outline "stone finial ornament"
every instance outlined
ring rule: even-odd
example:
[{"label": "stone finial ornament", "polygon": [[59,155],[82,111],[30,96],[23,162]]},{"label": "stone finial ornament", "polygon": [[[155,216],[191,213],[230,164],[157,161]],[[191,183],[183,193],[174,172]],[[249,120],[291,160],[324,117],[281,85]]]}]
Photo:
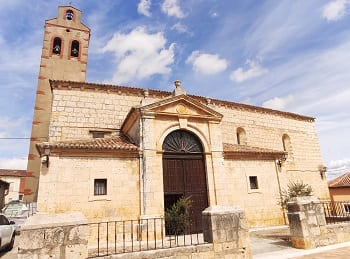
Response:
[{"label": "stone finial ornament", "polygon": [[177,88],[181,87],[181,81],[179,80],[175,80],[174,83],[176,88]]},{"label": "stone finial ornament", "polygon": [[175,88],[172,94],[174,96],[182,95],[186,95],[186,91],[181,87],[181,82],[180,80],[176,80],[174,81],[175,87]]}]

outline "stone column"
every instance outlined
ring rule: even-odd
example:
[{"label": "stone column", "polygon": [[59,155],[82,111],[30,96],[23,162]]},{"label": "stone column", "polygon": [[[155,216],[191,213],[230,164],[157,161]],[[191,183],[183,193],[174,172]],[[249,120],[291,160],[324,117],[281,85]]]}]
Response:
[{"label": "stone column", "polygon": [[244,210],[237,206],[211,206],[202,212],[203,228],[204,241],[211,243],[213,243],[214,248],[215,258],[226,258],[226,254],[231,258],[252,258],[251,254],[249,238],[249,230]]},{"label": "stone column", "polygon": [[326,235],[327,235],[326,221],[323,208],[318,199],[312,196],[306,197],[297,197],[292,201],[287,203],[288,211],[288,216],[292,246],[296,248],[309,249],[321,246],[327,245],[328,243]]}]

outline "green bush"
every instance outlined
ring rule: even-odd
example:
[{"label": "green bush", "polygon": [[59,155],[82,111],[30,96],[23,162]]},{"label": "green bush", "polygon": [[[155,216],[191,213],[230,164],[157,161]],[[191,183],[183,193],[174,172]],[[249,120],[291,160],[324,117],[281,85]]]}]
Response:
[{"label": "green bush", "polygon": [[282,207],[286,209],[287,207],[287,203],[293,199],[291,198],[306,196],[311,196],[313,192],[311,185],[305,184],[301,181],[302,182],[290,182],[287,187],[288,189],[287,191],[283,190],[282,193],[281,201],[279,202]]},{"label": "green bush", "polygon": [[165,225],[167,234],[180,234],[184,233],[185,229],[189,226],[190,222],[190,211],[192,207],[192,201],[190,197],[181,197],[171,208],[166,210],[165,213]]}]

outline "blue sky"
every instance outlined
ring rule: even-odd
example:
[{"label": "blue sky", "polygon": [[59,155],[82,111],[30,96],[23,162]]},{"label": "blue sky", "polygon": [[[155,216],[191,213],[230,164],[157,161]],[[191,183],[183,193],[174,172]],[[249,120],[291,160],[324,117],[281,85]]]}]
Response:
[{"label": "blue sky", "polygon": [[[174,79],[180,79],[188,93],[272,108],[316,117],[316,125],[324,161],[329,169],[329,176],[350,170],[349,130],[350,126],[350,28],[350,0],[297,0],[291,1],[269,0],[265,1],[201,0],[76,0],[71,4],[83,11],[83,22],[92,29],[88,61],[87,82],[109,83],[172,91]],[[52,0],[0,0],[0,168],[25,168],[28,149],[28,140],[10,140],[5,138],[30,136],[31,125],[43,37],[44,20],[57,17],[57,5],[67,5],[70,1]]]}]

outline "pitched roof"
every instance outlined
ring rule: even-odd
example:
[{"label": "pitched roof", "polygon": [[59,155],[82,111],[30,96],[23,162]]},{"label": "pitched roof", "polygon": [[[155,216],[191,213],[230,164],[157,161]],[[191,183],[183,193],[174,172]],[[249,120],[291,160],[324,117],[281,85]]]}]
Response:
[{"label": "pitched roof", "polygon": [[[103,84],[83,82],[70,81],[56,80],[49,80],[50,82],[51,89],[76,89],[87,90],[91,89],[105,91],[129,93],[139,96],[144,96],[145,88],[140,88],[134,87]],[[289,112],[280,111],[262,107],[245,104],[222,100],[200,96],[188,94],[188,96],[192,98],[205,104],[209,101],[214,105],[225,106],[238,109],[242,109],[264,113],[273,114],[295,119],[302,120],[310,121],[314,121],[313,117],[301,115]],[[163,98],[171,96],[171,92],[159,90],[147,89],[150,97],[155,96],[153,97]]]},{"label": "pitched roof", "polygon": [[0,169],[0,176],[13,176],[22,177],[26,176],[26,170],[20,170],[4,169]]},{"label": "pitched roof", "polygon": [[51,142],[45,142],[37,144],[37,147],[40,153],[43,154],[44,148],[57,149],[68,149],[91,150],[97,151],[102,150],[122,150],[137,151],[139,150],[138,146],[130,142],[126,137],[122,136],[117,136],[110,138],[97,138],[89,139],[71,140]]},{"label": "pitched roof", "polygon": [[348,172],[328,182],[328,187],[331,188],[346,187],[350,187],[350,172]]},{"label": "pitched roof", "polygon": [[251,146],[235,144],[223,143],[223,149],[224,153],[229,154],[231,154],[241,156],[247,156],[274,157],[281,157],[287,153],[283,151],[281,151],[257,147],[251,147]]}]

